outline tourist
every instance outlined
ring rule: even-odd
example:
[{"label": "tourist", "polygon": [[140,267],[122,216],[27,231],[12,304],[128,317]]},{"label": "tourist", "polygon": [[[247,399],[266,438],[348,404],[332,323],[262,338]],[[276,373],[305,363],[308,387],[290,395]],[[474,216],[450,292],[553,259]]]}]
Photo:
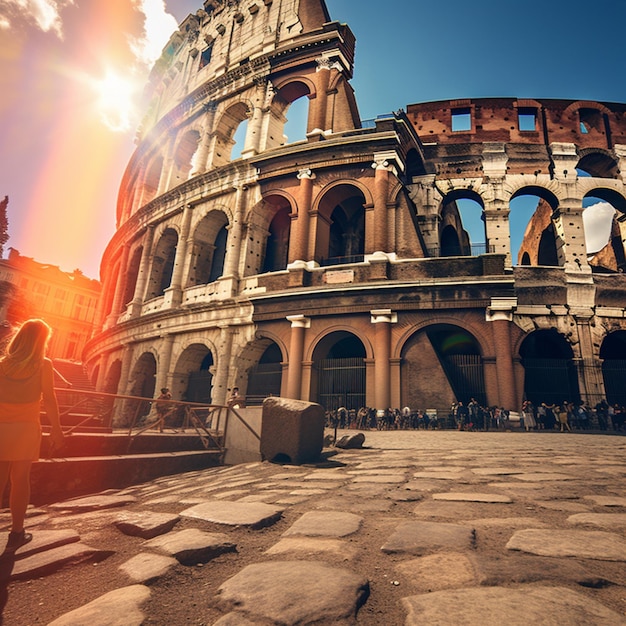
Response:
[{"label": "tourist", "polygon": [[4,493],[5,486],[10,478],[10,492],[9,503],[11,515],[11,529],[5,550],[14,551],[32,539],[32,534],[24,531],[24,521],[30,497],[30,474],[32,463],[39,458],[41,440],[40,403],[42,398],[51,429],[52,445],[60,446],[64,438],[60,425],[59,411],[54,389],[54,378],[52,362],[44,356],[51,331],[50,327],[42,320],[34,319],[24,322],[11,339],[0,362],[0,496]]}]

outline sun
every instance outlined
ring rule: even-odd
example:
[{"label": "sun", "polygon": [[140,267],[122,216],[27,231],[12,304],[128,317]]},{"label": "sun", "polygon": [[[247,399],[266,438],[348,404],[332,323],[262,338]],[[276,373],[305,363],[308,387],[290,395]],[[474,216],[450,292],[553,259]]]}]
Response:
[{"label": "sun", "polygon": [[102,78],[92,80],[92,87],[97,97],[96,106],[104,124],[112,130],[122,132],[129,130],[133,124],[135,113],[135,101],[138,90],[136,82],[110,69],[106,70]]}]

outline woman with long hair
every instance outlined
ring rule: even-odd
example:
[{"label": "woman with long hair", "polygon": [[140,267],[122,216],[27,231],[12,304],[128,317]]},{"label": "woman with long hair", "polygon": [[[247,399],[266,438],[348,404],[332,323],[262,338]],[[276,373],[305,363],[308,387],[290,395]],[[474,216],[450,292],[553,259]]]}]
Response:
[{"label": "woman with long hair", "polygon": [[55,393],[52,361],[44,356],[51,331],[47,323],[39,319],[32,319],[23,323],[8,343],[4,355],[0,359],[0,500],[4,492],[8,480],[10,479],[10,496],[9,501],[12,523],[6,549],[15,550],[32,539],[32,535],[24,531],[24,521],[30,497],[30,474],[32,463],[39,458],[41,438],[40,405],[42,397],[46,413],[52,428],[51,433],[53,445],[60,445],[64,438],[60,425],[58,405]]}]

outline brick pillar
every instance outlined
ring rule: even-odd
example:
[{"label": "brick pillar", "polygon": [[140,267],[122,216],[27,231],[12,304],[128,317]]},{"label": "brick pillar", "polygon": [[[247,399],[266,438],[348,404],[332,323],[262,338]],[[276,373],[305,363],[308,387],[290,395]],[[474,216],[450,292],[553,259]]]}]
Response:
[{"label": "brick pillar", "polygon": [[491,322],[495,348],[498,390],[498,404],[509,410],[519,410],[515,376],[512,356],[510,327],[513,317],[513,311],[517,305],[517,298],[493,298],[491,304],[487,310],[487,321]]},{"label": "brick pillar", "polygon": [[373,232],[371,238],[368,238],[371,243],[372,250],[366,250],[366,253],[373,253],[379,251],[383,252],[388,251],[388,232],[387,203],[390,173],[389,164],[385,158],[377,159],[372,166],[375,170],[375,184],[374,197],[373,220]]},{"label": "brick pillar", "polygon": [[302,386],[302,364],[304,352],[304,344],[305,330],[310,327],[310,319],[302,315],[287,316],[287,320],[291,322],[291,330],[289,355],[288,379],[286,397],[294,399],[300,399]]},{"label": "brick pillar", "polygon": [[309,224],[313,190],[313,182],[315,175],[310,169],[306,168],[299,171],[297,177],[300,181],[297,214],[292,219],[292,229],[289,246],[288,263],[292,263],[299,260],[305,261],[309,260],[308,248],[309,244]]},{"label": "brick pillar", "polygon": [[375,408],[380,409],[384,409],[390,407],[391,397],[391,373],[390,366],[391,344],[391,324],[397,322],[397,315],[389,309],[371,310],[371,323],[375,325],[375,332],[374,343],[375,347],[374,362],[374,378],[376,405]]},{"label": "brick pillar", "polygon": [[327,124],[326,123],[328,100],[328,89],[330,81],[331,68],[333,67],[333,63],[330,59],[324,58],[318,58],[316,71],[318,79],[315,98],[311,104],[311,118],[309,127],[311,128],[310,134],[317,136],[324,133]]}]

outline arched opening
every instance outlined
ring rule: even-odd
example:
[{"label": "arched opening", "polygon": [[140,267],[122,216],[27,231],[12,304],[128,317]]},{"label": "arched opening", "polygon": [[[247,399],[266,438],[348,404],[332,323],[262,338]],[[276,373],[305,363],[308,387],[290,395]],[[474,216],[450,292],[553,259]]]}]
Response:
[{"label": "arched opening", "polygon": [[364,345],[358,337],[346,331],[336,331],[324,337],[315,348],[313,355],[312,387],[311,391],[317,402],[323,406],[329,411],[342,407],[357,410],[361,407],[366,405],[365,394],[365,359],[366,353]]},{"label": "arched opening", "polygon": [[626,199],[620,194],[612,190],[603,188],[597,188],[585,195],[583,202],[583,219],[588,260],[594,272],[601,272],[608,273],[626,270],[626,258],[624,244],[624,238],[626,238],[626,228],[618,218],[626,212]]},{"label": "arched opening", "polygon": [[587,176],[599,178],[617,179],[619,174],[619,164],[612,155],[601,151],[592,151],[586,153],[579,161],[576,169],[579,176]]},{"label": "arched opening", "polygon": [[509,204],[510,208],[509,220],[511,255],[514,264],[538,266],[560,266],[557,249],[556,236],[552,219],[553,212],[558,206],[558,200],[552,193],[542,187],[530,186],[518,190],[512,197]]},{"label": "arched opening", "polygon": [[286,144],[302,141],[306,139],[309,108],[309,98],[303,95],[292,102],[288,107],[285,113],[286,117],[286,122],[284,126],[284,138]]},{"label": "arched opening", "polygon": [[134,250],[127,268],[126,275],[126,279],[124,293],[121,304],[121,310],[123,311],[129,303],[133,300],[141,263],[141,259],[144,247],[140,246]]},{"label": "arched opening", "polygon": [[242,157],[245,147],[245,142],[248,129],[248,124],[249,120],[246,118],[239,123],[236,130],[233,135],[232,141],[233,143],[231,151],[231,160],[235,160]]},{"label": "arched opening", "polygon": [[178,240],[178,234],[174,229],[168,228],[162,234],[155,248],[147,293],[147,299],[153,298],[163,295],[165,291],[171,284]]},{"label": "arched opening", "polygon": [[193,344],[185,349],[178,360],[174,373],[172,394],[174,398],[178,397],[185,401],[207,404],[212,403],[212,385],[214,360],[211,352],[204,344]]},{"label": "arched opening", "polygon": [[423,409],[436,408],[440,411],[447,411],[454,401],[468,402],[474,397],[480,404],[486,405],[487,401],[484,380],[484,367],[479,344],[472,334],[462,328],[449,324],[435,324],[413,334],[403,346],[401,368],[401,392],[403,405]]},{"label": "arched opening", "polygon": [[442,230],[440,240],[440,256],[445,257],[458,256],[462,256],[462,250],[457,231],[452,225],[448,225]]},{"label": "arched opening", "polygon": [[228,218],[222,211],[212,211],[201,220],[194,232],[192,248],[192,260],[188,280],[188,286],[194,286],[207,284],[216,280],[223,274],[228,235]]},{"label": "arched opening", "polygon": [[248,406],[261,404],[266,397],[273,396],[280,396],[282,380],[282,353],[280,348],[276,343],[271,342],[264,351],[257,364],[251,367],[248,374],[248,381],[246,399]]},{"label": "arched opening", "polygon": [[577,403],[580,399],[577,371],[573,359],[573,351],[566,339],[555,328],[531,332],[524,340],[519,350],[525,372],[524,389],[525,398],[533,402],[537,406],[544,402],[548,404],[559,404],[565,401]]},{"label": "arched opening", "polygon": [[[155,390],[157,366],[155,357],[152,353],[146,352],[141,355],[135,364],[130,377],[131,382],[129,395],[144,398],[153,399]],[[149,413],[151,406],[151,402],[131,402],[127,404],[124,416],[124,419],[127,424],[135,424],[139,418]]]},{"label": "arched opening", "polygon": [[282,270],[287,267],[290,234],[291,218],[291,207],[285,199],[280,197],[275,197],[267,201],[271,205],[275,203],[280,205],[269,226],[269,230],[262,269],[262,273]]},{"label": "arched opening", "polygon": [[172,178],[174,185],[178,185],[189,178],[194,164],[194,158],[200,142],[200,133],[195,130],[191,130],[184,133],[177,146],[174,155],[174,162],[175,170]]},{"label": "arched opening", "polygon": [[626,386],[624,383],[626,380],[626,330],[619,330],[609,333],[604,339],[601,346],[599,355],[602,362],[602,369],[606,399],[611,405],[618,404],[621,406],[626,406]]},{"label": "arched opening", "polygon": [[365,198],[362,192],[354,186],[345,184],[336,186],[327,193],[320,203],[320,216],[317,221],[316,260],[323,265],[330,265],[359,262],[363,260],[365,247]]},{"label": "arched opening", "polygon": [[152,200],[156,196],[158,189],[162,172],[163,164],[163,157],[159,155],[153,159],[148,168],[145,175],[143,195],[141,201],[142,205],[146,204]]},{"label": "arched opening", "polygon": [[[245,102],[238,102],[226,110],[222,116],[216,130],[212,167],[219,167],[225,165],[233,159],[235,143],[239,146],[237,157],[240,156],[245,142],[246,125],[241,122],[247,122],[249,113],[248,106]],[[234,137],[241,125],[242,127],[236,138]]]},{"label": "arched opening", "polygon": [[[477,195],[470,192],[460,191],[446,196],[442,213],[442,224],[446,224],[442,230],[442,236],[451,218],[455,223],[462,256],[474,256],[486,253],[488,249],[482,200]],[[443,253],[443,241],[441,256],[452,256]],[[456,225],[457,214],[459,221]]]},{"label": "arched opening", "polygon": [[309,121],[310,103],[309,97],[310,93],[309,87],[306,83],[296,80],[280,88],[273,98],[270,114],[269,127],[265,149],[270,149],[298,141],[305,140],[310,125]]}]

